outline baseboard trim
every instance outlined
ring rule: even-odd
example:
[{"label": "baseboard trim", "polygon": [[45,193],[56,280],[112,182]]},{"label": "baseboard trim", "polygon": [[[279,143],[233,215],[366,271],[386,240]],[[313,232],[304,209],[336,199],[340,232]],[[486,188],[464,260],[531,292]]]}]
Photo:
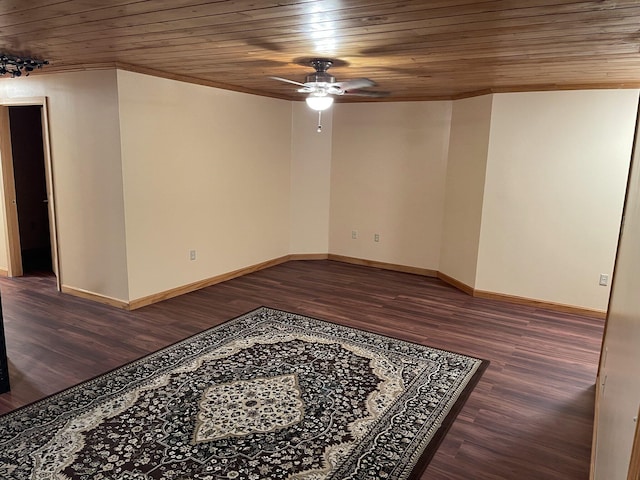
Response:
[{"label": "baseboard trim", "polygon": [[450,285],[472,296],[474,295],[474,288],[450,276],[438,271],[436,276],[441,280]]},{"label": "baseboard trim", "polygon": [[315,254],[291,254],[288,256],[290,261],[307,260],[324,260],[328,259],[329,254],[325,253],[317,253]]},{"label": "baseboard trim", "polygon": [[108,305],[125,310],[129,310],[129,303],[125,301],[104,295],[73,287],[62,285],[60,290],[64,293]]},{"label": "baseboard trim", "polygon": [[290,254],[246,267],[230,272],[222,274],[168,290],[137,299],[133,300],[129,302],[129,309],[134,310],[142,307],[204,288],[251,273],[284,263],[290,260]]},{"label": "baseboard trim", "polygon": [[[290,254],[195,282],[127,302],[122,300],[65,285],[61,287],[62,292],[126,310],[133,310],[217,284],[229,280],[290,261],[309,260],[327,260],[413,274],[428,277],[435,277],[473,297],[495,300],[587,316],[602,319],[606,318],[606,311],[592,309],[493,292],[478,290],[448,275],[436,270],[389,263],[334,254],[312,253],[308,254]],[[7,271],[0,269],[0,276],[7,276]]]},{"label": "baseboard trim", "polygon": [[0,277],[8,277],[8,270],[4,269],[0,269]]},{"label": "baseboard trim", "polygon": [[569,305],[533,299],[529,298],[487,291],[479,290],[441,272],[438,272],[438,278],[450,285],[474,297],[495,300],[541,308],[568,313],[577,314],[602,319],[606,319],[606,311],[591,309]]},{"label": "baseboard trim", "polygon": [[[287,255],[239,269],[168,290],[134,300],[129,302],[117,299],[78,288],[62,285],[61,291],[65,293],[122,309],[127,310],[133,310],[156,303],[161,301],[188,293],[235,278],[280,264],[292,260],[322,260],[327,259],[328,254],[321,254],[297,254]],[[0,275],[2,275],[2,270],[0,270]]]},{"label": "baseboard trim", "polygon": [[332,254],[328,254],[328,260],[377,268],[413,274],[430,277],[437,277],[437,271],[423,268],[409,266],[376,261],[346,256]]},{"label": "baseboard trim", "polygon": [[496,300],[542,308],[569,313],[587,316],[601,319],[605,319],[607,312],[605,311],[551,302],[533,299],[529,298],[474,289],[473,296],[475,297]]}]

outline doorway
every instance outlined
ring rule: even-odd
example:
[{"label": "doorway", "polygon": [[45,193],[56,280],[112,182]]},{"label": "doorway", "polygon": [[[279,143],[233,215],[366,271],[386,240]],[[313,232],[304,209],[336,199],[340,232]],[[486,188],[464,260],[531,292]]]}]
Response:
[{"label": "doorway", "polygon": [[22,269],[24,274],[40,274],[53,273],[48,205],[41,116],[42,106],[14,106],[8,107],[13,160],[13,164]]},{"label": "doorway", "polygon": [[6,228],[8,276],[20,276],[25,274],[48,275],[55,274],[57,281],[57,286],[60,290],[60,284],[57,249],[53,185],[49,148],[46,98],[17,101],[0,104],[0,153],[2,157],[3,188]]}]

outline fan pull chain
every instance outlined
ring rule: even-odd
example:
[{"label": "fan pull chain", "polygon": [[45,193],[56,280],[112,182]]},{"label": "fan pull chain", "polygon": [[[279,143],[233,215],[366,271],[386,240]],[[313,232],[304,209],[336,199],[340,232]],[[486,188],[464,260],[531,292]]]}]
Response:
[{"label": "fan pull chain", "polygon": [[321,117],[322,111],[318,111],[318,123],[317,132],[320,133],[322,132]]}]

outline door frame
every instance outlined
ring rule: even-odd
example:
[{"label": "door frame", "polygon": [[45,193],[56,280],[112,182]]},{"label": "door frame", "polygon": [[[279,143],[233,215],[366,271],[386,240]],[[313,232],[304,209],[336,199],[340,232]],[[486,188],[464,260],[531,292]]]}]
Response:
[{"label": "door frame", "polygon": [[636,426],[629,467],[627,480],[638,480],[640,477],[640,407],[638,414],[635,418]]},{"label": "door frame", "polygon": [[[618,236],[611,287],[603,331],[596,378],[595,391],[594,422],[592,436],[592,443],[589,480],[594,480],[596,476],[596,463],[598,450],[599,416],[601,397],[606,386],[607,374],[605,369],[608,355],[607,338],[612,302],[614,295],[614,289],[616,285],[621,243],[623,238],[626,217],[635,169],[639,168],[638,161],[640,141],[640,102],[637,106],[633,140],[622,212]],[[638,413],[634,420],[636,423],[628,469],[627,480],[640,480],[640,407]]]},{"label": "door frame", "polygon": [[60,292],[62,281],[59,261],[58,234],[56,216],[53,167],[50,144],[47,97],[29,97],[25,98],[0,99],[0,157],[3,180],[2,184],[3,193],[7,248],[8,276],[21,276],[23,272],[16,200],[15,183],[9,119],[9,107],[16,106],[41,106],[42,137],[49,219],[49,226],[51,242],[52,268],[56,278],[56,287]]}]

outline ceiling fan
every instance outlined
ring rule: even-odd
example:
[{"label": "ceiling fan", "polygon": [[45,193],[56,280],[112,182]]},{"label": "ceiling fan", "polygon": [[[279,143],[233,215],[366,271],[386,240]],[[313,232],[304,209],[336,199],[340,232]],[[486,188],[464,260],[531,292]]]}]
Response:
[{"label": "ceiling fan", "polygon": [[306,101],[310,108],[319,111],[325,110],[331,106],[333,102],[333,96],[340,96],[344,95],[359,96],[378,98],[388,96],[390,92],[363,90],[365,88],[376,86],[375,82],[366,78],[360,78],[338,82],[335,77],[328,73],[328,69],[334,64],[334,60],[322,58],[312,59],[308,62],[315,70],[315,72],[307,75],[304,83],[299,82],[279,77],[270,77],[276,80],[300,86],[298,93],[308,93]]}]

